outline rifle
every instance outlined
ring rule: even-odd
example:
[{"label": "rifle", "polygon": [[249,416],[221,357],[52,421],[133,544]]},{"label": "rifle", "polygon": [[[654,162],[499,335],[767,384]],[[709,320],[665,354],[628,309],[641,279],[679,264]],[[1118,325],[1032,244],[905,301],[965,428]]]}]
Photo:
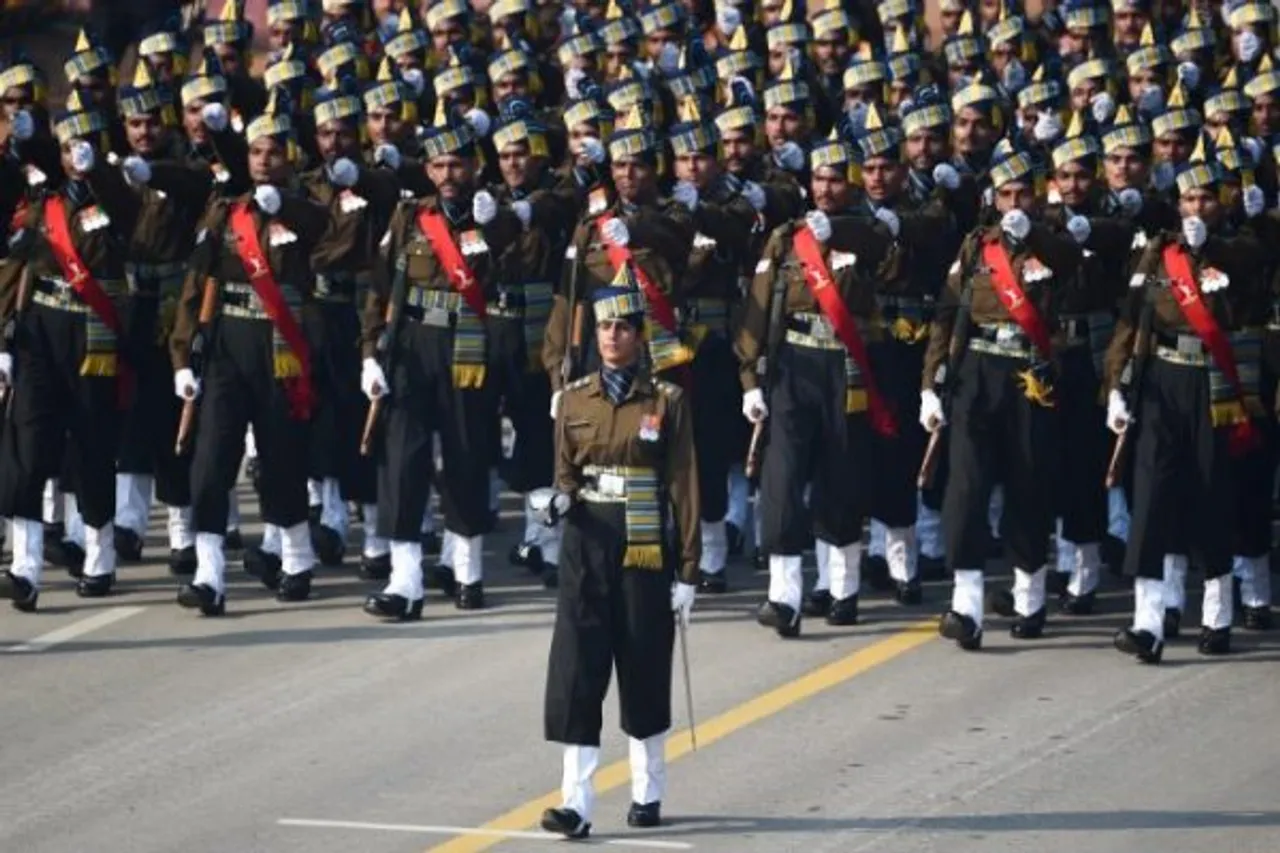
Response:
[{"label": "rifle", "polygon": [[1115,440],[1104,482],[1106,488],[1111,489],[1122,478],[1131,436],[1137,423],[1134,414],[1138,409],[1147,366],[1149,359],[1151,330],[1155,308],[1155,303],[1145,282],[1143,288],[1143,306],[1139,321],[1139,328],[1135,336],[1130,365],[1123,373],[1131,373],[1130,381],[1126,382],[1122,373],[1121,386],[1127,386],[1127,403],[1130,414],[1130,420],[1126,428]]},{"label": "rifle", "polygon": [[[407,264],[400,258],[394,262],[395,272],[384,317],[384,330],[377,343],[377,348],[383,359],[384,377],[389,384],[394,373],[395,365],[396,342],[403,324],[403,311],[402,306],[406,298],[407,282]],[[362,456],[369,456],[372,452],[375,429],[380,416],[383,401],[391,389],[386,387],[383,394],[371,401],[367,414],[361,437],[360,452]]]},{"label": "rifle", "polygon": [[[760,387],[768,388],[769,368],[776,359],[784,334],[784,315],[786,291],[786,280],[779,269],[775,274],[771,292],[765,356],[758,359],[756,369]],[[763,438],[767,417],[754,425],[744,469],[745,476],[750,480],[755,479],[761,462]]]},{"label": "rifle", "polygon": [[[192,342],[190,358],[193,372],[202,370],[204,348],[209,327],[214,318],[217,304],[218,281],[209,275],[205,281],[198,318],[196,334]],[[184,400],[180,418],[174,450],[174,454],[179,457],[183,455],[194,423],[196,401],[194,397]]]},{"label": "rifle", "polygon": [[[952,331],[947,360],[934,381],[941,389],[941,401],[944,414],[949,413],[954,391],[955,376],[960,366],[967,348],[971,318],[971,307],[973,288],[972,280],[979,249],[975,246],[962,271],[962,290],[956,318]],[[943,426],[930,434],[917,479],[917,487],[924,490],[931,485],[941,455]]]},{"label": "rifle", "polygon": [[[3,331],[5,352],[14,353],[17,326],[29,300],[30,282],[31,278],[27,262],[22,259],[23,269],[19,274],[18,291],[13,315],[6,324]],[[14,400],[13,386],[17,376],[11,376],[9,384],[0,391],[0,399],[5,407],[5,418],[6,422],[11,419]],[[14,359],[12,369],[16,374],[16,359]]]}]

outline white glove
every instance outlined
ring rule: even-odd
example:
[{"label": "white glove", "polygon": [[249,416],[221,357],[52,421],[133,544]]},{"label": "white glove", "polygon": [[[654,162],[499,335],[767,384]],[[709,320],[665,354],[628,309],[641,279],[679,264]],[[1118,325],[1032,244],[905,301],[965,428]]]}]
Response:
[{"label": "white glove", "polygon": [[1198,87],[1200,81],[1201,73],[1199,66],[1192,62],[1188,61],[1184,61],[1177,66],[1177,75],[1178,79],[1186,88],[1194,90]]},{"label": "white glove", "polygon": [[532,213],[531,202],[522,199],[514,202],[511,205],[512,210],[525,228],[528,228],[531,221]]},{"label": "white glove", "polygon": [[183,368],[174,373],[174,386],[176,396],[183,400],[194,400],[200,395],[200,384],[191,369]]},{"label": "white glove", "polygon": [[151,180],[152,171],[148,162],[142,158],[132,155],[125,158],[121,164],[121,168],[128,182],[135,186],[146,185]]},{"label": "white glove", "polygon": [[579,157],[584,158],[589,163],[597,165],[603,162],[605,158],[605,149],[602,143],[597,139],[593,137],[586,137],[581,141],[580,148]]},{"label": "white glove", "polygon": [[281,205],[281,196],[278,190],[273,186],[264,184],[256,187],[254,191],[254,200],[260,210],[269,216],[273,216],[279,212]]},{"label": "white glove", "polygon": [[696,597],[696,586],[676,580],[672,587],[671,602],[672,611],[676,619],[685,625],[689,624],[693,607]]},{"label": "white glove", "polygon": [[958,188],[960,183],[960,177],[959,173],[953,166],[948,163],[938,163],[934,168],[932,172],[932,176],[935,183],[947,190],[954,190]]},{"label": "white glove", "polygon": [[377,146],[375,150],[374,160],[376,164],[384,165],[393,170],[398,170],[402,162],[401,154],[396,146],[384,143]]},{"label": "white glove", "polygon": [[687,181],[679,181],[675,186],[673,190],[673,199],[678,203],[684,206],[689,210],[692,211],[697,207],[699,199],[699,193],[696,186]]},{"label": "white glove", "polygon": [[1091,234],[1091,226],[1090,221],[1086,217],[1078,215],[1073,215],[1068,220],[1066,224],[1067,229],[1077,244],[1082,245],[1088,240]]},{"label": "white glove", "polygon": [[1207,227],[1201,218],[1194,216],[1182,219],[1182,232],[1187,245],[1196,250],[1203,245],[1207,238]]},{"label": "white glove", "polygon": [[34,121],[30,113],[26,110],[20,110],[13,117],[11,121],[11,131],[13,135],[19,142],[28,140],[34,135],[35,127]]},{"label": "white glove", "polygon": [[491,125],[491,120],[488,114],[479,108],[474,107],[465,114],[464,118],[471,126],[477,135],[482,138],[488,135]]},{"label": "white glove", "polygon": [[943,413],[941,401],[936,392],[932,390],[922,390],[919,421],[926,432],[933,433],[945,426],[946,419]]},{"label": "white glove", "polygon": [[204,124],[211,130],[216,133],[224,131],[229,123],[229,113],[222,103],[212,102],[205,105],[202,109],[201,114]]},{"label": "white glove", "polygon": [[1123,397],[1119,390],[1114,389],[1109,392],[1106,419],[1106,427],[1117,435],[1121,434],[1126,430],[1131,417],[1130,413]]},{"label": "white glove", "polygon": [[359,178],[359,169],[353,161],[345,157],[340,157],[327,169],[330,180],[338,187],[347,188],[355,185]]},{"label": "white glove", "polygon": [[1252,161],[1255,165],[1259,164],[1263,158],[1264,149],[1260,140],[1255,137],[1245,137],[1240,141],[1244,147],[1248,152]]},{"label": "white glove", "polygon": [[416,96],[420,96],[424,91],[426,83],[424,74],[419,68],[408,68],[401,71],[401,76],[404,82],[409,85]]},{"label": "white glove", "polygon": [[1100,125],[1105,125],[1110,121],[1116,110],[1116,105],[1114,100],[1108,92],[1100,92],[1092,97],[1090,103],[1090,107],[1092,115],[1096,123]]},{"label": "white glove", "polygon": [[8,386],[12,384],[13,366],[13,356],[9,353],[0,353],[0,386]]},{"label": "white glove", "polygon": [[1137,106],[1140,112],[1149,115],[1155,115],[1163,109],[1165,104],[1165,99],[1163,90],[1157,86],[1152,85],[1145,88],[1141,91],[1137,99]]},{"label": "white glove", "polygon": [[366,358],[362,360],[361,373],[361,390],[371,402],[387,393],[388,385],[383,370],[376,360],[372,358]]},{"label": "white glove", "polygon": [[1259,187],[1255,185],[1250,185],[1243,190],[1242,199],[1244,210],[1247,217],[1253,218],[1261,214],[1265,207],[1265,196],[1263,190]]},{"label": "white glove", "polygon": [[[731,93],[735,87],[739,85],[745,86],[747,90],[749,99],[755,100],[755,87],[749,78],[741,75],[735,75],[729,79],[728,85]],[[740,106],[743,104],[737,104]]]},{"label": "white glove", "polygon": [[92,170],[96,162],[96,157],[93,147],[88,143],[82,140],[75,140],[70,147],[70,156],[72,169],[78,173],[85,174]]},{"label": "white glove", "polygon": [[1004,232],[1015,241],[1023,241],[1030,232],[1031,224],[1030,219],[1024,211],[1015,208],[1004,214],[1001,221],[1001,227]]},{"label": "white glove", "polygon": [[888,208],[883,207],[875,209],[875,218],[884,224],[890,232],[892,237],[895,239],[899,236],[901,226],[899,218],[895,212]]},{"label": "white glove", "polygon": [[1235,37],[1236,50],[1238,59],[1244,63],[1250,63],[1257,57],[1261,49],[1261,44],[1257,35],[1252,30],[1245,30]]},{"label": "white glove", "polygon": [[570,99],[576,100],[581,98],[581,92],[580,87],[581,83],[587,79],[587,74],[582,68],[574,67],[569,69],[564,78],[565,82],[566,93]]},{"label": "white glove", "polygon": [[553,420],[557,418],[560,406],[563,391],[556,391],[552,394],[550,409],[550,416]]},{"label": "white glove", "polygon": [[1155,164],[1152,170],[1152,182],[1155,189],[1163,192],[1173,187],[1176,177],[1174,166],[1169,161],[1162,161]]},{"label": "white glove", "polygon": [[1141,212],[1144,202],[1141,192],[1134,188],[1126,188],[1117,193],[1117,200],[1124,214],[1129,217],[1135,217]]},{"label": "white glove", "polygon": [[814,210],[806,213],[805,218],[806,225],[820,243],[825,243],[830,239],[832,232],[831,224],[829,219],[826,214],[819,210]]},{"label": "white glove", "polygon": [[486,225],[495,218],[497,211],[497,204],[495,199],[488,191],[482,190],[475,194],[473,198],[472,213],[475,222],[480,225]]},{"label": "white glove", "polygon": [[535,515],[536,520],[544,526],[550,528],[555,527],[558,523],[568,512],[572,506],[572,500],[569,494],[557,491],[545,507]]},{"label": "white glove", "polygon": [[1061,121],[1057,115],[1051,111],[1045,111],[1040,113],[1033,128],[1033,136],[1038,142],[1047,143],[1057,138],[1064,131]]},{"label": "white glove", "polygon": [[775,162],[782,168],[792,172],[798,172],[804,169],[804,153],[798,144],[792,141],[787,141],[774,152]]},{"label": "white glove", "polygon": [[745,392],[743,396],[742,411],[745,418],[753,424],[763,421],[768,415],[768,408],[764,400],[763,392],[757,388]]},{"label": "white glove", "polygon": [[767,201],[766,194],[759,184],[753,181],[747,181],[742,185],[741,193],[756,212],[762,211],[766,207]]},{"label": "white glove", "polygon": [[716,24],[722,35],[728,38],[732,37],[742,22],[741,14],[737,8],[725,2],[717,5],[716,10]]},{"label": "white glove", "polygon": [[1016,58],[1007,64],[1001,76],[1001,84],[1006,92],[1012,94],[1023,88],[1028,78],[1026,67]]},{"label": "white glove", "polygon": [[670,74],[679,69],[680,51],[674,44],[668,42],[663,44],[656,59],[656,66],[665,73]]},{"label": "white glove", "polygon": [[630,237],[629,230],[625,222],[617,218],[613,218],[606,223],[603,229],[603,237],[609,244],[620,247],[628,246]]}]

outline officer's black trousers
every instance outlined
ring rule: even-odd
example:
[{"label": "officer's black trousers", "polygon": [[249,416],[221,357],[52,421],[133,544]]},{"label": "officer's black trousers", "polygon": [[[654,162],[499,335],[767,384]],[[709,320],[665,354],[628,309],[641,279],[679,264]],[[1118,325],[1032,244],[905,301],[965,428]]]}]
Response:
[{"label": "officer's black trousers", "polygon": [[499,461],[499,474],[508,487],[517,492],[524,493],[551,485],[554,472],[554,422],[550,415],[551,388],[549,378],[540,363],[530,364],[523,319],[511,317],[491,317],[489,323],[488,369],[494,392],[500,397],[502,414],[511,420],[515,433],[515,440],[510,457]]},{"label": "officer's black trousers", "polygon": [[623,504],[578,504],[566,519],[561,549],[557,611],[550,652],[545,699],[545,739],[566,744],[599,746],[603,706],[612,670],[616,666],[622,730],[633,738],[644,739],[670,729],[672,660],[675,627],[670,602],[673,558],[664,548],[665,571],[623,568],[621,564],[625,548],[625,525]]},{"label": "officer's black trousers", "polygon": [[[1254,511],[1236,503],[1244,482],[1236,476],[1251,464],[1265,468],[1265,453],[1233,460],[1228,451],[1228,428],[1213,428],[1209,400],[1209,376],[1206,367],[1173,364],[1151,356],[1134,414],[1136,434],[1131,436],[1134,469],[1130,532],[1123,572],[1129,576],[1156,579],[1163,578],[1163,557],[1169,553],[1187,553],[1192,563],[1203,568],[1206,578],[1217,578],[1231,572],[1233,544],[1239,510]],[[1265,502],[1256,511],[1265,512]]]},{"label": "officer's black trousers", "polygon": [[496,418],[496,395],[488,384],[478,389],[457,389],[451,373],[453,338],[452,330],[407,322],[395,341],[394,370],[387,378],[392,390],[384,404],[382,445],[378,468],[378,536],[403,541],[418,541],[434,475],[433,436],[439,434],[444,467],[438,489],[446,529],[467,538],[490,532],[495,521],[490,509],[489,469],[493,463],[494,444],[491,426]]},{"label": "officer's black trousers", "polygon": [[[308,520],[307,471],[310,423],[292,417],[283,382],[275,378],[272,324],[267,320],[221,316],[215,321],[204,359],[197,437],[191,471],[194,522],[199,533],[226,534],[230,489],[234,486],[243,454],[246,428],[252,424],[260,467],[259,492],[263,522],[286,528]],[[322,385],[314,390],[318,397],[325,392]]]},{"label": "officer's black trousers", "polygon": [[313,356],[322,369],[323,383],[329,392],[321,398],[313,420],[310,439],[309,476],[318,480],[337,478],[342,498],[362,504],[377,502],[376,464],[372,456],[361,456],[359,449],[368,403],[361,389],[361,358],[359,349],[360,321],[353,302],[320,302],[316,303],[316,312],[308,318],[322,327],[311,335],[324,343]]},{"label": "officer's black trousers", "polygon": [[692,423],[697,457],[698,477],[702,520],[708,522],[723,522],[728,511],[728,476],[731,463],[743,461],[741,457],[734,459],[734,452],[740,450],[740,442],[735,439],[745,419],[741,415],[741,388],[737,376],[737,367],[730,342],[724,335],[712,334],[703,341],[692,364],[689,393],[692,403]]},{"label": "officer's black trousers", "polygon": [[[843,350],[822,350],[783,344],[774,363],[767,403],[769,408],[768,443],[763,454],[760,494],[762,551],[771,555],[800,555],[815,536],[839,548],[859,541],[867,509],[871,467],[870,427],[865,413],[847,414],[845,410],[847,382]],[[804,490],[811,483],[812,487],[807,509]]]},{"label": "officer's black trousers", "polygon": [[[118,462],[118,473],[154,476],[157,501],[170,506],[187,506],[191,503],[189,450],[181,459],[173,454],[183,405],[174,392],[173,372],[167,342],[158,340],[158,300],[155,296],[136,295],[131,297],[124,313],[126,326],[130,329],[130,338],[137,343],[132,361],[137,377],[137,390],[129,408],[122,416]],[[193,435],[188,437],[188,448],[193,446]]]},{"label": "officer's black trousers", "polygon": [[1062,449],[1063,456],[1061,485],[1052,489],[1058,494],[1058,514],[1062,519],[1062,536],[1069,542],[1080,544],[1100,542],[1107,531],[1107,501],[1105,478],[1113,442],[1112,435],[1106,426],[1106,412],[1100,401],[1100,385],[1089,348],[1085,346],[1074,346],[1062,354],[1057,391],[1058,406],[1061,410],[1063,436]]},{"label": "officer's black trousers", "polygon": [[113,521],[115,510],[115,476],[119,420],[117,383],[115,377],[88,377],[79,375],[86,347],[86,315],[33,304],[28,307],[16,326],[13,348],[15,372],[9,423],[4,431],[0,462],[0,516],[37,520],[42,517],[42,493],[46,481],[69,472],[72,477],[62,477],[63,490],[74,491],[85,525],[97,529]]},{"label": "officer's black trousers", "polygon": [[1004,482],[1005,496],[1002,537],[1016,567],[1034,572],[1046,564],[1055,508],[1053,489],[1058,480],[1061,460],[1059,409],[1028,401],[1015,374],[1028,368],[1025,359],[968,351],[957,373],[950,415],[950,471],[942,513],[948,563],[952,569],[983,569],[991,541],[988,514],[991,492],[996,482]]},{"label": "officer's black trousers", "polygon": [[904,528],[914,525],[917,517],[917,480],[928,436],[919,424],[919,386],[923,367],[924,343],[910,344],[891,339],[870,345],[870,356],[877,384],[896,418],[898,429],[896,435],[888,436],[872,431],[871,436],[873,451],[872,485],[869,501],[870,515],[890,528]]}]

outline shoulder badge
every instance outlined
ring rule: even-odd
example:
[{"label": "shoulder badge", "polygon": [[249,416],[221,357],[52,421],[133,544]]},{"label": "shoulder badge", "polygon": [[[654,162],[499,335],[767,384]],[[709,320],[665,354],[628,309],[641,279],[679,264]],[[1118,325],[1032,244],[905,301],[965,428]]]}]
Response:
[{"label": "shoulder badge", "polygon": [[653,379],[654,386],[660,393],[672,399],[679,399],[683,393],[681,387],[669,381],[659,379]]},{"label": "shoulder badge", "polygon": [[591,377],[590,375],[575,380],[568,385],[566,390],[578,390],[585,387],[590,383]]}]

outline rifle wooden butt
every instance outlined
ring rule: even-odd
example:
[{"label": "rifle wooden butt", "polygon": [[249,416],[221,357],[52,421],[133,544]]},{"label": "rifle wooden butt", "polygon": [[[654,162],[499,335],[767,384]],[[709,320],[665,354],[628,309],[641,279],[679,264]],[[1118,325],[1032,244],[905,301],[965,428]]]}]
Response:
[{"label": "rifle wooden butt", "polygon": [[194,422],[196,403],[194,398],[184,401],[180,417],[174,451],[175,456],[181,457],[185,452],[186,448]]},{"label": "rifle wooden butt", "polygon": [[747,455],[744,465],[745,476],[749,479],[753,479],[759,471],[761,450],[760,445],[764,430],[764,419],[754,425]]},{"label": "rifle wooden butt", "polygon": [[942,451],[942,429],[940,428],[930,434],[917,479],[917,488],[922,489],[928,488],[932,483]]},{"label": "rifle wooden butt", "polygon": [[361,455],[367,457],[372,453],[373,439],[380,412],[382,399],[379,397],[371,402],[367,412],[361,438],[360,449]]},{"label": "rifle wooden butt", "polygon": [[1127,429],[1116,438],[1110,458],[1104,482],[1105,488],[1110,489],[1117,485],[1121,479],[1123,472],[1123,466],[1128,440],[1129,433]]}]

